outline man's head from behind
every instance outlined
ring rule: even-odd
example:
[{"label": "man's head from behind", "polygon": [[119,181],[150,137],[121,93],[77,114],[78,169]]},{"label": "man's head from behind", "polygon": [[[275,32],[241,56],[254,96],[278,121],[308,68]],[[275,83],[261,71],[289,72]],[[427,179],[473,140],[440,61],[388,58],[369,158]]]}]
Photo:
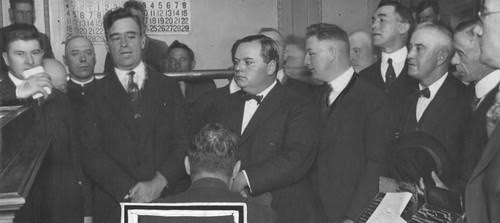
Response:
[{"label": "man's head from behind", "polygon": [[10,18],[12,23],[20,23],[33,24],[35,19],[34,2],[33,0],[10,0],[10,5],[9,12]]},{"label": "man's head from behind", "polygon": [[88,39],[83,36],[74,36],[67,39],[65,49],[64,61],[67,66],[70,73],[71,78],[75,79],[82,82],[92,79],[94,73],[94,69],[96,62],[94,47],[92,43]]},{"label": "man's head from behind", "polygon": [[41,38],[39,32],[33,25],[25,24],[14,24],[4,29],[2,52],[2,56],[11,73],[19,79],[24,79],[23,74],[24,71],[41,65],[44,53]]},{"label": "man's head from behind", "polygon": [[[280,54],[280,59],[283,60],[285,59],[284,57],[285,39],[283,35],[282,35],[280,31],[274,28],[264,27],[258,33],[266,36],[274,40],[278,46],[278,50]],[[280,64],[280,65],[281,66],[283,64]],[[283,61],[280,62],[282,63]]]},{"label": "man's head from behind", "polygon": [[359,72],[374,63],[375,63],[379,56],[379,52],[377,47],[373,46],[371,38],[369,33],[362,31],[357,31],[349,34],[350,52],[350,57],[351,63],[355,71]]},{"label": "man's head from behind", "polygon": [[105,30],[106,40],[106,47],[111,56],[116,67],[122,70],[133,70],[142,60],[142,50],[145,44],[145,37],[142,20],[139,16],[124,8],[118,8],[107,12],[104,17],[103,25]]},{"label": "man's head from behind", "polygon": [[451,61],[452,65],[454,65],[456,69],[455,76],[464,82],[477,82],[493,70],[493,69],[488,66],[481,63],[480,60],[480,38],[477,34],[473,32],[473,28],[475,27],[478,22],[476,19],[462,22],[456,27],[454,36],[453,41],[453,45],[455,49],[455,53]]},{"label": "man's head from behind", "polygon": [[408,61],[408,74],[418,80],[424,86],[429,86],[444,75],[448,70],[450,61],[453,55],[452,34],[446,27],[436,24],[429,23],[429,24],[420,24],[412,35],[409,46]]},{"label": "man's head from behind", "polygon": [[234,68],[235,72],[234,79],[238,86],[244,91],[251,94],[257,94],[264,90],[276,80],[276,75],[279,68],[279,48],[275,41],[268,37],[263,35],[251,35],[236,41],[233,45],[231,51]]},{"label": "man's head from behind", "polygon": [[372,18],[371,30],[372,34],[373,44],[381,48],[381,50],[387,53],[391,53],[405,46],[409,37],[413,23],[413,18],[410,10],[399,2],[397,1],[383,1],[378,7]]},{"label": "man's head from behind", "polygon": [[418,5],[416,9],[417,18],[417,22],[419,23],[426,22],[430,22],[437,23],[439,20],[440,15],[439,14],[439,2],[436,0],[422,0]]},{"label": "man's head from behind", "polygon": [[238,159],[238,143],[239,137],[229,129],[219,124],[207,124],[195,135],[192,144],[187,153],[185,160],[185,165],[187,173],[190,174],[193,181],[203,178],[217,178],[222,180],[229,185],[231,180],[240,170],[240,162]]},{"label": "man's head from behind", "polygon": [[346,32],[336,25],[324,23],[312,24],[307,28],[306,39],[306,50],[305,65],[310,69],[312,74],[315,79],[326,82],[329,82],[335,79],[350,66],[349,57],[350,50],[348,36]]},{"label": "man's head from behind", "polygon": [[164,70],[168,72],[181,72],[193,70],[195,66],[195,58],[194,53],[191,48],[185,44],[175,40],[169,47],[165,54],[164,61]]}]

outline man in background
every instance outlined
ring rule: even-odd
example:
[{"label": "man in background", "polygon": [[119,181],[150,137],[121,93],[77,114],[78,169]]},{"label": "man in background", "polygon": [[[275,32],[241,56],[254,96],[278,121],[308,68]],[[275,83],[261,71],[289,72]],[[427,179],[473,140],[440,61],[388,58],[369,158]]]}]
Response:
[{"label": "man in background", "polygon": [[495,100],[495,96],[498,91],[498,84],[500,81],[500,71],[480,62],[480,36],[473,32],[474,27],[478,24],[479,20],[469,20],[459,24],[455,30],[453,45],[456,50],[451,62],[456,68],[456,76],[463,82],[470,83],[471,88],[470,90],[471,96],[469,102],[470,102],[471,118],[464,134],[464,145],[463,154],[461,158],[461,182],[463,187],[470,176],[473,170],[480,158],[483,150],[488,140],[488,136],[486,130],[486,114],[488,110],[493,104]]},{"label": "man in background", "polygon": [[[207,124],[194,137],[190,147],[184,160],[184,164],[186,171],[191,178],[192,183],[188,190],[180,194],[174,196],[156,200],[155,203],[199,202],[246,202],[248,209],[248,222],[253,223],[265,223],[276,222],[277,218],[276,213],[272,210],[270,206],[264,206],[254,201],[250,201],[244,198],[237,192],[230,191],[231,186],[235,178],[240,171],[241,165],[238,149],[239,139],[238,135],[234,133],[225,127],[219,124]],[[143,222],[162,222],[160,218],[156,221],[152,218]],[[193,222],[197,222],[193,218]]]},{"label": "man in background", "polygon": [[[145,40],[145,46],[142,52],[143,54],[142,58],[143,58],[146,65],[151,66],[155,71],[160,72],[162,71],[162,63],[163,65],[162,57],[163,53],[167,51],[168,47],[166,43],[162,41],[152,38],[146,35]],[[123,7],[131,11],[135,14],[140,17],[143,24],[144,33],[147,28],[147,21],[145,5],[139,1],[133,0],[129,0],[123,3]],[[105,60],[104,71],[106,73],[113,69],[113,61],[108,53]]]},{"label": "man in background", "polygon": [[428,22],[435,23],[439,23],[440,19],[440,13],[439,4],[438,0],[423,0],[417,5],[416,12],[417,22],[419,23]]},{"label": "man in background", "polygon": [[350,58],[351,64],[356,72],[358,73],[373,64],[378,60],[380,52],[372,43],[371,37],[369,33],[362,31],[357,31],[349,34],[350,52]]}]

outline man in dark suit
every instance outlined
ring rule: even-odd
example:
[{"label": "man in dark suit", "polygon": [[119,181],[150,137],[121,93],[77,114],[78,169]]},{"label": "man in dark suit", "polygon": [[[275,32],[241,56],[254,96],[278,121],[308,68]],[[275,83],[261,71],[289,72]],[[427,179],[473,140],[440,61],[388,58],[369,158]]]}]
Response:
[{"label": "man in dark suit", "polygon": [[[5,45],[2,51],[2,56],[8,67],[8,72],[0,71],[2,78],[0,84],[1,92],[0,99],[21,99],[16,102],[32,105],[35,116],[32,131],[25,133],[30,137],[23,143],[29,146],[43,146],[47,140],[51,140],[47,153],[41,166],[25,205],[17,214],[16,220],[23,222],[82,222],[85,216],[90,216],[86,208],[90,201],[89,193],[86,179],[81,171],[77,140],[74,134],[74,125],[68,100],[63,93],[52,87],[47,73],[39,73],[29,78],[25,78],[24,71],[42,65],[43,53],[41,45],[41,38],[37,30],[33,25],[23,24],[15,24],[5,29],[4,38]],[[34,94],[44,94],[44,99],[34,103],[30,100]]]},{"label": "man in dark suit", "polygon": [[[17,24],[21,23],[33,25],[35,20],[34,0],[10,0],[9,16],[12,24]],[[54,58],[49,38],[44,34],[39,32],[41,40],[42,49],[44,50],[44,58]],[[4,30],[9,26],[7,26],[0,29],[0,49],[3,45],[2,37],[5,31]],[[7,70],[7,68],[4,61],[0,59],[0,69]]]},{"label": "man in dark suit", "polygon": [[[467,92],[465,85],[453,76],[448,74],[448,69],[453,53],[452,37],[450,32],[444,27],[440,25],[430,24],[421,24],[412,35],[409,46],[410,50],[408,57],[408,74],[419,81],[419,88],[415,89],[415,93],[407,97],[405,104],[405,116],[399,124],[399,130],[402,134],[417,131],[423,132],[435,138],[445,146],[450,160],[453,172],[446,176],[442,176],[444,182],[453,188],[457,188],[459,168],[458,164],[459,156],[462,151],[464,132],[470,113],[470,109]],[[427,176],[429,180],[431,176]]]},{"label": "man in dark suit", "polygon": [[480,158],[483,150],[488,140],[486,129],[486,114],[489,108],[493,105],[498,88],[498,84],[500,81],[500,71],[480,62],[480,37],[472,31],[479,20],[469,20],[459,24],[455,30],[453,45],[456,50],[451,62],[456,68],[455,76],[463,82],[469,83],[472,88],[470,94],[471,94],[470,101],[471,118],[464,135],[464,141],[463,154],[461,158],[461,186],[465,186],[466,181],[469,179],[473,170]]},{"label": "man in dark suit", "polygon": [[67,85],[67,94],[70,99],[76,118],[81,118],[83,112],[87,105],[87,101],[90,97],[90,94],[95,86],[95,82],[94,69],[96,61],[94,47],[92,43],[88,39],[83,36],[74,36],[66,39],[65,54],[63,55],[64,61],[68,68],[70,79]]},{"label": "man in dark suit", "polygon": [[407,64],[406,62],[408,51],[406,47],[410,34],[413,22],[413,18],[410,10],[397,1],[383,1],[378,7],[373,16],[371,28],[373,44],[381,50],[382,54],[377,62],[360,72],[360,77],[368,81],[381,89],[383,89],[389,98],[391,108],[397,115],[401,114],[402,109],[401,105],[405,98],[417,85],[417,81],[407,75]]},{"label": "man in dark suit", "polygon": [[[250,201],[244,198],[237,192],[232,192],[229,189],[234,179],[240,171],[241,161],[237,159],[239,158],[238,146],[239,136],[220,124],[207,124],[195,136],[184,160],[184,163],[187,173],[191,176],[192,184],[188,190],[180,194],[174,196],[156,200],[155,203],[199,202],[245,202],[248,206],[248,222],[262,223],[269,222],[276,222],[277,215],[269,206],[265,206],[254,201]],[[161,219],[157,219],[144,222],[161,222]]]},{"label": "man in dark suit", "polygon": [[231,191],[247,193],[251,196],[272,197],[271,204],[282,222],[321,222],[321,214],[307,174],[315,159],[317,148],[317,127],[316,112],[307,99],[283,87],[276,79],[276,74],[279,69],[279,58],[278,47],[272,39],[263,35],[252,35],[236,41],[231,50],[235,71],[234,82],[241,90],[228,95],[228,88],[218,89],[218,97],[208,112],[208,121],[220,123],[241,134],[241,139],[239,145],[242,164],[242,169],[235,178]]},{"label": "man in dark suit", "polygon": [[[491,223],[500,221],[500,184],[499,178],[500,174],[500,129],[499,125],[500,121],[500,94],[497,92],[495,102],[487,113],[487,127],[489,139],[483,151],[483,153],[467,184],[465,196],[466,216],[468,222],[478,222]],[[500,40],[498,37],[500,34],[500,28],[498,25],[500,22],[500,1],[496,0],[485,0],[483,9],[480,13],[481,24],[474,28],[474,32],[481,37],[480,46],[481,51],[480,58],[481,62],[500,70]]]},{"label": "man in dark suit", "polygon": [[[145,38],[145,44],[144,48],[142,52],[143,53],[142,57],[146,65],[150,66],[157,72],[162,72],[162,58],[163,54],[167,51],[168,47],[166,43],[162,41],[152,38],[146,35]],[[123,3],[123,7],[128,9],[140,17],[144,24],[143,28],[146,30],[147,23],[146,19],[146,10],[144,5],[139,1],[133,0],[129,0]],[[113,70],[113,60],[108,52],[105,59],[104,72],[108,73]]]},{"label": "man in dark suit", "polygon": [[363,79],[359,78],[350,65],[349,56],[350,47],[347,33],[336,25],[321,23],[308,26],[306,37],[306,56],[305,61],[315,78],[327,83],[320,93],[317,98],[317,105],[321,112],[322,122],[319,152],[316,163],[317,169],[314,176],[314,183],[320,195],[324,210],[327,214],[328,222],[353,222],[365,207],[378,192],[378,178],[386,174],[386,152],[391,133],[391,115],[383,92]]},{"label": "man in dark suit", "polygon": [[96,183],[93,191],[94,199],[94,211],[95,222],[119,222],[120,216],[119,202],[131,200],[133,202],[149,202],[159,197],[163,190],[174,187],[179,178],[185,175],[182,164],[182,160],[187,144],[187,121],[185,115],[186,111],[178,85],[175,81],[147,67],[142,60],[142,51],[145,41],[143,23],[139,16],[124,8],[118,8],[107,13],[104,17],[104,27],[107,41],[106,46],[115,64],[115,68],[102,79],[97,82],[90,100],[91,104],[87,109],[81,132],[83,146],[83,166],[86,173]]}]

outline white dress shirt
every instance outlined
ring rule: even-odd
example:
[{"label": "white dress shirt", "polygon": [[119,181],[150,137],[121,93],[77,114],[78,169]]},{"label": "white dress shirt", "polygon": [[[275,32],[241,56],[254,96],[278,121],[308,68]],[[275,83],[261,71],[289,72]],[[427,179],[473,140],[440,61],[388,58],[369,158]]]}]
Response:
[{"label": "white dress shirt", "polygon": [[333,89],[328,97],[328,104],[331,105],[345,88],[348,84],[354,74],[354,69],[350,66],[347,70],[335,79],[327,83],[333,88],[331,89]]},{"label": "white dress shirt", "polygon": [[[417,122],[419,121],[426,109],[433,99],[446,79],[448,75],[447,71],[443,76],[428,87],[430,92],[430,97],[428,98],[423,97],[419,97],[417,102],[416,109],[416,118]],[[422,90],[427,88],[419,84],[419,89]]]},{"label": "white dress shirt", "polygon": [[492,90],[499,84],[500,80],[500,70],[495,70],[484,77],[479,81],[476,83],[475,88],[475,97],[479,98],[480,100],[476,107],[480,105],[482,102],[487,94]]},{"label": "white dress shirt", "polygon": [[407,58],[408,52],[407,48],[405,47],[404,47],[390,54],[382,52],[381,57],[381,68],[380,72],[382,76],[384,83],[386,82],[386,75],[385,75],[389,65],[388,64],[388,59],[390,58],[392,59],[392,63],[396,76],[397,79],[404,67]]},{"label": "white dress shirt", "polygon": [[140,90],[141,88],[142,90],[144,82],[146,78],[146,69],[144,63],[141,61],[139,65],[137,66],[132,70],[122,70],[115,67],[114,69],[117,76],[117,77],[124,88],[126,90],[128,89],[128,85],[129,77],[128,72],[133,71],[136,73],[133,75],[133,79],[134,83],[136,83]]},{"label": "white dress shirt", "polygon": [[[256,100],[247,100],[245,103],[243,116],[241,132],[242,135],[248,124],[255,113],[259,106],[259,105]],[[261,92],[256,95],[258,96],[262,96],[262,100],[261,103],[263,102],[268,94],[274,87],[277,83],[276,79],[271,85]],[[250,191],[252,191],[249,179],[244,169],[242,172],[246,180],[249,187]],[[231,91],[231,86],[230,89]]]}]

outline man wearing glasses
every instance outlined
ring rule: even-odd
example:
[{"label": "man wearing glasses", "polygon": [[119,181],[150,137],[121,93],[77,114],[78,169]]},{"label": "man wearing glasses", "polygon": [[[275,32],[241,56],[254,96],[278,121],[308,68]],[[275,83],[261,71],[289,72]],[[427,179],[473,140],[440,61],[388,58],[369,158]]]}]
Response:
[{"label": "man wearing glasses", "polygon": [[[500,127],[498,127],[500,119],[500,92],[496,96],[496,101],[486,114],[487,128],[489,139],[482,156],[474,170],[466,186],[466,197],[465,201],[467,222],[500,222],[500,139]],[[481,62],[497,69],[500,69],[500,25],[500,0],[485,0],[484,7],[479,13],[481,24],[474,28],[474,32],[482,38],[480,43],[481,53],[480,58]]]},{"label": "man wearing glasses", "polygon": [[[12,24],[17,24],[21,23],[33,25],[35,20],[34,0],[10,0],[9,16]],[[42,47],[44,54],[43,58],[54,58],[54,55],[51,46],[49,38],[44,33],[38,33],[41,39]],[[0,29],[0,48],[4,45],[3,40],[4,31],[9,25]],[[2,59],[0,59],[0,69],[6,71],[7,67]]]}]

